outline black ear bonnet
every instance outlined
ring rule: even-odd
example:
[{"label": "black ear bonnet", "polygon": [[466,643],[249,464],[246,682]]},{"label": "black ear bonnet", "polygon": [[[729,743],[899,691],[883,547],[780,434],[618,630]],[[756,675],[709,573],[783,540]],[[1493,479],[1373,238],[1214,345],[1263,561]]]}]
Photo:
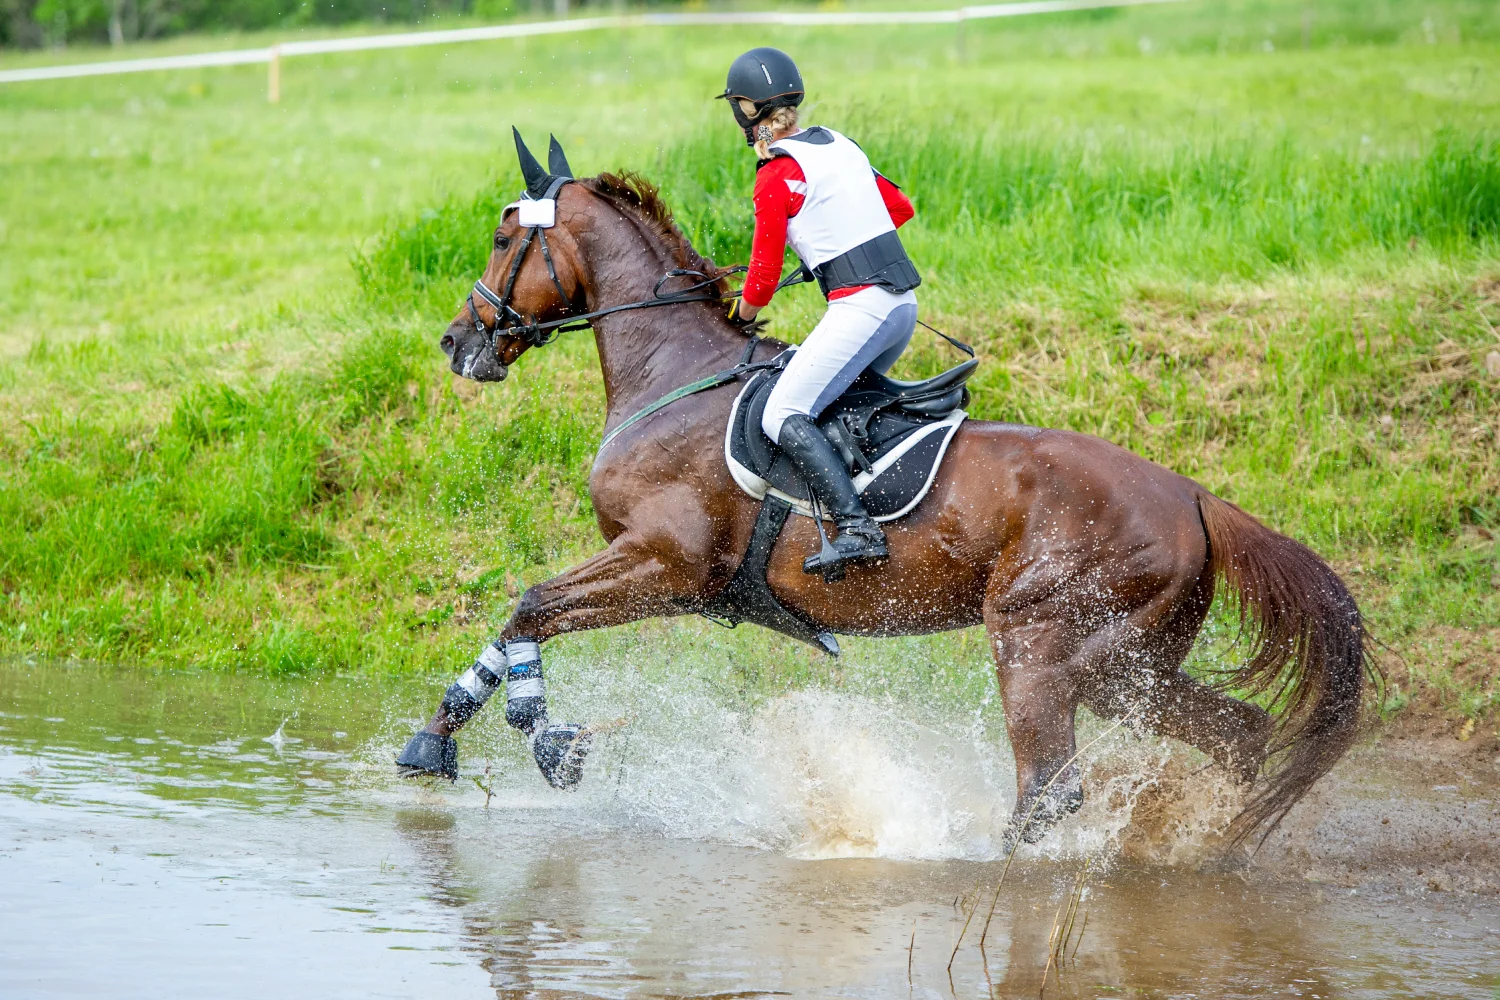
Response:
[{"label": "black ear bonnet", "polygon": [[553,198],[563,184],[575,179],[564,153],[555,135],[549,136],[548,168],[544,169],[527,147],[517,129],[513,126],[513,135],[527,196],[533,199]]},{"label": "black ear bonnet", "polygon": [[550,135],[548,167],[550,173],[556,177],[565,177],[570,179],[574,176],[559,142],[554,135]]}]

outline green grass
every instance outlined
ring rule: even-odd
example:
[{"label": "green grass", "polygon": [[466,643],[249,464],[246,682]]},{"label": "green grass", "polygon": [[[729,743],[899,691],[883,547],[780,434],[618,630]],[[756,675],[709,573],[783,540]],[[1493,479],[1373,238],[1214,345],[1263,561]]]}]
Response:
[{"label": "green grass", "polygon": [[[581,171],[633,167],[661,182],[695,244],[723,263],[745,258],[753,162],[706,96],[745,39],[686,29],[295,60],[286,65],[282,106],[265,106],[258,69],[73,82],[4,90],[0,151],[0,651],[269,669],[457,669],[504,617],[518,590],[598,548],[584,483],[603,417],[592,342],[578,333],[527,357],[503,386],[474,387],[449,378],[434,342],[486,255],[486,234],[516,186],[507,127],[558,132]],[[1348,575],[1379,635],[1408,657],[1392,703],[1423,697],[1473,717],[1497,704],[1500,382],[1484,365],[1500,344],[1500,20],[1495,3],[1316,4],[1303,42],[1301,4],[1255,3],[1128,10],[932,29],[778,32],[814,82],[810,118],[850,131],[918,204],[906,241],[923,270],[926,317],[981,346],[974,415],[1095,432],[1187,474],[1323,551]],[[616,664],[655,648],[738,696],[809,682],[905,686],[908,673],[835,667],[756,632],[676,622],[562,640],[563,649]],[[983,643],[968,635],[853,646],[854,664],[920,660],[965,704],[986,690]],[[816,297],[798,290],[771,308],[777,334],[797,340],[818,315]],[[915,374],[951,360],[925,343],[902,363]]]}]

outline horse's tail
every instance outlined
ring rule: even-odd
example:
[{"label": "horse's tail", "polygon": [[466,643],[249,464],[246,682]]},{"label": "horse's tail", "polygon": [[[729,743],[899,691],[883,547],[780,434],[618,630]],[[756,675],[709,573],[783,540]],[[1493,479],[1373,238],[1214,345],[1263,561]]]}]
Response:
[{"label": "horse's tail", "polygon": [[1378,673],[1367,650],[1368,637],[1356,602],[1335,572],[1309,548],[1270,529],[1234,505],[1203,491],[1197,497],[1209,549],[1208,569],[1223,580],[1238,599],[1241,634],[1249,640],[1249,661],[1222,679],[1223,685],[1256,694],[1270,694],[1269,705],[1281,718],[1268,752],[1275,762],[1262,786],[1229,827],[1230,843],[1236,845],[1264,826],[1261,843],[1316,781],[1329,771],[1355,740],[1360,719],[1365,678],[1378,679]]}]

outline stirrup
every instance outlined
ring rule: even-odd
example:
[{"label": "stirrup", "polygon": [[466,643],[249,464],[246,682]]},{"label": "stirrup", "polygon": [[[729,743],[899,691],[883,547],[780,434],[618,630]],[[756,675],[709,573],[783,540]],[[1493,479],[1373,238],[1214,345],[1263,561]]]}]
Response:
[{"label": "stirrup", "polygon": [[820,551],[804,560],[803,571],[808,574],[821,574],[825,583],[837,583],[843,579],[847,565],[881,561],[888,558],[888,550],[883,532],[873,520],[867,517],[849,520],[847,524],[841,523],[838,538],[830,542],[823,528],[818,512],[814,511],[821,542]]}]

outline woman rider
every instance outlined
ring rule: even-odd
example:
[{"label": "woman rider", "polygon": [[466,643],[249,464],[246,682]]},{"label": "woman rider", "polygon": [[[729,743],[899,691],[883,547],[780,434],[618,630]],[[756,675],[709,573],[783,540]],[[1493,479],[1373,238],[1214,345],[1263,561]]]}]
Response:
[{"label": "woman rider", "polygon": [[[884,533],[863,506],[846,466],[814,421],[868,367],[885,374],[909,343],[916,323],[918,274],[895,231],[915,213],[904,193],[876,171],[858,145],[830,128],[799,128],[797,108],[805,97],[801,75],[789,55],[767,46],[745,53],[732,63],[723,95],[759,160],[754,192],[755,225],[749,269],[741,298],[730,307],[730,320],[747,325],[774,295],[788,242],[817,280],[829,303],[826,313],[788,363],[764,408],[763,431],[792,461],[825,511],[837,521],[836,565],[881,560],[888,555]],[[826,569],[816,554],[803,563],[808,574]]]}]

